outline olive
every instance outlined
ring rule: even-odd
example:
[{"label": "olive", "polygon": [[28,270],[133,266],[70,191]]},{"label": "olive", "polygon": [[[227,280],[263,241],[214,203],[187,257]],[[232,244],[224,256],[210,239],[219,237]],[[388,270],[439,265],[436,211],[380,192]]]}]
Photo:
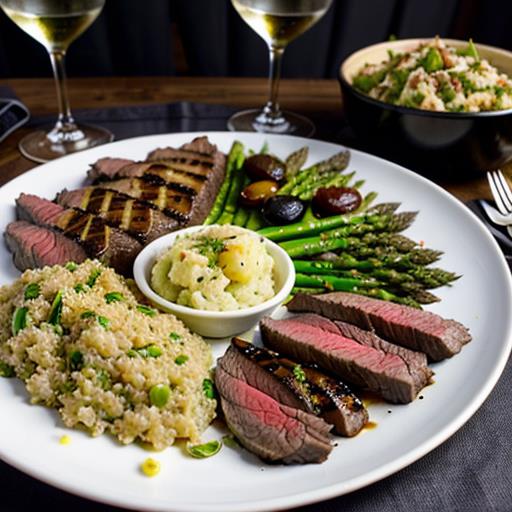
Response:
[{"label": "olive", "polygon": [[265,180],[281,181],[285,178],[286,170],[286,164],[275,157],[267,154],[255,154],[245,160],[244,167],[245,170],[250,179],[254,181]]},{"label": "olive", "polygon": [[264,204],[262,212],[264,218],[266,222],[272,225],[281,225],[296,222],[304,215],[305,209],[304,203],[299,199],[293,196],[280,195],[271,197]]},{"label": "olive", "polygon": [[257,181],[245,187],[240,194],[240,201],[244,206],[251,207],[257,207],[262,205],[267,199],[275,194],[279,188],[277,183],[275,181],[267,180]]},{"label": "olive", "polygon": [[362,199],[361,195],[357,189],[344,187],[323,187],[318,189],[312,200],[312,207],[315,214],[321,217],[348,213],[354,211],[360,206]]}]

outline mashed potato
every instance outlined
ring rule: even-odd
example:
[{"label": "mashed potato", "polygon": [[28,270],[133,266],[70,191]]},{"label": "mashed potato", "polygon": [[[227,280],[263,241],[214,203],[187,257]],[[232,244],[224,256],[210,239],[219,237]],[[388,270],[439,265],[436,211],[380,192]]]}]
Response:
[{"label": "mashed potato", "polygon": [[158,259],[152,270],[151,285],[155,292],[167,299],[178,304],[198,309],[217,311],[235,310],[257,305],[275,296],[273,273],[274,261],[268,253],[261,237],[247,230],[234,226],[209,226],[192,234],[179,237],[171,248],[164,251]]},{"label": "mashed potato", "polygon": [[95,436],[109,431],[123,443],[142,441],[160,450],[172,444],[176,438],[187,438],[195,442],[214,417],[216,404],[209,375],[212,358],[210,348],[202,338],[192,333],[172,315],[164,314],[139,303],[122,277],[98,262],[88,261],[80,265],[57,266],[27,271],[12,285],[0,287],[0,376],[21,378],[34,403],[56,408],[66,426],[85,429]]}]

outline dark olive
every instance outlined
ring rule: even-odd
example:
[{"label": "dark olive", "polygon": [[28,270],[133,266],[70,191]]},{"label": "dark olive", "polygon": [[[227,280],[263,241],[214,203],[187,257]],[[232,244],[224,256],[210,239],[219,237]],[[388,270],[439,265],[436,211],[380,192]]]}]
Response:
[{"label": "dark olive", "polygon": [[240,201],[244,206],[253,207],[261,206],[267,199],[275,194],[279,188],[277,182],[269,180],[265,180],[261,181],[257,181],[250,184],[243,189],[240,195]]},{"label": "dark olive", "polygon": [[305,209],[304,203],[296,197],[284,195],[278,195],[270,198],[265,202],[262,210],[263,216],[266,222],[272,225],[279,225],[288,224],[299,221],[302,216],[304,215]]},{"label": "dark olive", "polygon": [[254,181],[266,180],[281,181],[285,178],[286,170],[286,164],[275,157],[267,154],[255,154],[245,160],[244,167],[245,170],[250,179]]},{"label": "dark olive", "polygon": [[351,212],[355,210],[360,206],[362,199],[361,195],[357,189],[344,187],[330,187],[326,188],[319,188],[312,200],[312,207],[315,214],[321,217],[325,217],[339,214],[343,214]]}]

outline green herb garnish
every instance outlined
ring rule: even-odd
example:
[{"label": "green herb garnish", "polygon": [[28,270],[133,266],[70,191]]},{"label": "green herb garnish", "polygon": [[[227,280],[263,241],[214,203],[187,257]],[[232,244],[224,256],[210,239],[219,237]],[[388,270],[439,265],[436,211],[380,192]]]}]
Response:
[{"label": "green herb garnish", "polygon": [[171,332],[169,335],[169,338],[173,341],[180,341],[182,336],[175,332]]},{"label": "green herb garnish", "polygon": [[83,355],[80,351],[76,350],[78,351],[73,351],[70,355],[69,359],[71,372],[72,371],[79,371],[83,367],[84,361],[84,357]]},{"label": "green herb garnish", "polygon": [[232,435],[224,435],[222,438],[222,443],[226,446],[230,448],[236,448],[240,446],[238,442],[234,436]]},{"label": "green herb garnish", "polygon": [[0,377],[9,378],[11,378],[15,376],[15,371],[13,367],[4,362],[0,360]]},{"label": "green herb garnish", "polygon": [[427,73],[429,73],[440,70],[444,69],[444,62],[441,53],[435,48],[429,48],[427,54],[424,58],[419,61],[420,65],[424,68]]},{"label": "green herb garnish", "polygon": [[60,324],[63,304],[62,297],[62,291],[59,290],[56,295],[51,306],[47,322],[52,325],[56,325]]},{"label": "green herb garnish", "polygon": [[306,378],[306,376],[303,369],[302,369],[301,365],[295,365],[293,369],[293,374],[295,379],[300,383],[305,382]]},{"label": "green herb garnish", "polygon": [[78,267],[77,263],[73,262],[68,262],[65,266],[66,269],[71,272],[74,272]]},{"label": "green herb garnish", "polygon": [[477,49],[476,48],[472,39],[469,39],[468,46],[464,49],[460,49],[456,51],[457,55],[462,56],[467,56],[472,57],[478,62],[480,61],[480,57]]},{"label": "green herb garnish", "polygon": [[214,384],[212,380],[210,379],[204,379],[202,385],[203,391],[206,397],[210,399],[214,399],[216,395]]},{"label": "green herb garnish", "polygon": [[197,458],[207,458],[212,456],[218,453],[222,446],[221,442],[217,440],[214,440],[203,444],[195,445],[187,444],[187,451],[192,457]]},{"label": "green herb garnish", "polygon": [[105,329],[108,330],[110,326],[110,320],[107,318],[103,316],[99,315],[97,318],[98,323]]},{"label": "green herb garnish", "polygon": [[96,372],[96,377],[102,389],[106,390],[110,390],[112,386],[111,379],[111,378],[108,372],[103,369],[98,369]]},{"label": "green herb garnish", "polygon": [[97,317],[95,312],[90,310],[87,310],[82,313],[81,312],[80,318],[85,319]]},{"label": "green herb garnish", "polygon": [[74,290],[76,293],[80,293],[85,292],[85,288],[83,284],[82,283],[78,283],[78,284],[74,286]]},{"label": "green herb garnish", "polygon": [[12,335],[15,336],[22,330],[27,326],[28,313],[28,309],[25,307],[18,307],[14,312],[12,319],[11,325]]},{"label": "green herb garnish", "polygon": [[24,298],[25,300],[29,300],[37,298],[40,294],[40,285],[36,283],[30,283],[25,289],[24,294]]},{"label": "green herb garnish", "polygon": [[86,283],[88,286],[92,288],[95,284],[99,276],[101,275],[102,271],[103,270],[97,269],[96,269],[92,271]]},{"label": "green herb garnish", "polygon": [[143,305],[137,305],[136,308],[138,311],[148,316],[152,317],[156,316],[157,312],[156,310],[147,306]]},{"label": "green herb garnish", "polygon": [[128,350],[127,355],[130,357],[134,357],[139,356],[145,358],[151,357],[156,358],[162,355],[162,350],[157,346],[151,344],[140,348],[132,349]]},{"label": "green herb garnish", "polygon": [[112,304],[110,303],[123,301],[126,299],[125,298],[122,293],[118,292],[110,292],[106,294],[105,293],[104,297],[107,303],[108,304]]},{"label": "green herb garnish", "polygon": [[213,238],[203,237],[199,237],[195,246],[193,247],[202,255],[208,258],[208,266],[211,267],[215,266],[218,260],[219,254],[224,251],[225,247],[224,240]]}]

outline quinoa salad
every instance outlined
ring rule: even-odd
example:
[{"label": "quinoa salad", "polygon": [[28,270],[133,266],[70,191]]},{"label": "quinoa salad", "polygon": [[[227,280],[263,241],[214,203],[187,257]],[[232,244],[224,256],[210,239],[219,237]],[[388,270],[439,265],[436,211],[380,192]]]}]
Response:
[{"label": "quinoa salad", "polygon": [[442,39],[436,38],[421,44],[412,51],[401,53],[389,52],[389,59],[378,64],[365,64],[358,74],[353,77],[353,85],[355,89],[371,97],[390,104],[412,108],[444,112],[474,112],[512,109],[512,80],[480,56],[471,39],[465,49],[459,49],[446,45]]},{"label": "quinoa salad", "polygon": [[214,418],[216,405],[210,373],[212,361],[211,349],[201,337],[192,333],[172,315],[159,313],[154,309],[139,302],[126,281],[112,270],[95,261],[87,261],[79,265],[73,263],[27,271],[11,285],[0,287],[0,376],[17,377],[23,381],[33,404],[41,404],[57,409],[65,425],[86,430],[94,436],[109,432],[124,444],[139,441],[160,450],[172,444],[178,438],[185,438],[197,443],[202,432]]}]

